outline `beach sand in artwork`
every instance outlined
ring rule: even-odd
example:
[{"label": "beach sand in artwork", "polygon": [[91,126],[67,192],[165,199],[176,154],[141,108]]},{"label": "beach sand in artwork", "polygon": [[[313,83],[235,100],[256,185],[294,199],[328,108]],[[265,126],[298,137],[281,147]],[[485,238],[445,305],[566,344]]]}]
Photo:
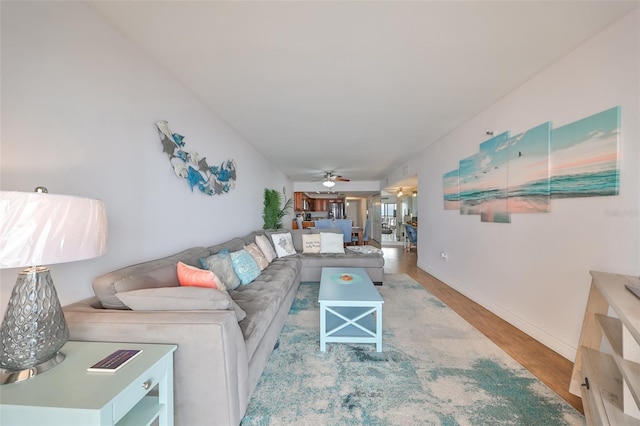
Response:
[{"label": "beach sand in artwork", "polygon": [[459,210],[460,208],[460,202],[458,201],[449,201],[445,200],[444,203],[444,209],[447,210]]},{"label": "beach sand in artwork", "polygon": [[460,214],[463,215],[477,215],[481,214],[482,210],[482,205],[477,203],[465,201],[461,201],[460,204]]},{"label": "beach sand in artwork", "polygon": [[501,198],[497,199],[484,201],[481,204],[481,221],[483,222],[506,223],[510,223],[510,216],[507,210],[507,199]]},{"label": "beach sand in artwork", "polygon": [[550,196],[536,195],[534,196],[525,196],[509,197],[507,208],[510,213],[542,213],[550,211]]}]

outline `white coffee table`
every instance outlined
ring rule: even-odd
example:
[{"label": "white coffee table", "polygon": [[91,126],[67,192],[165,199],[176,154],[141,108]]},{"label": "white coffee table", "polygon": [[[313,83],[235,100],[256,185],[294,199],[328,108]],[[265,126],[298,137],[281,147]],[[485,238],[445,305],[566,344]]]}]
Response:
[{"label": "white coffee table", "polygon": [[[320,350],[325,351],[327,342],[348,343],[375,343],[377,352],[382,352],[382,306],[384,302],[365,270],[361,268],[326,267],[322,269],[319,294],[320,312]],[[348,274],[352,279],[347,281],[341,278],[343,274]]]}]

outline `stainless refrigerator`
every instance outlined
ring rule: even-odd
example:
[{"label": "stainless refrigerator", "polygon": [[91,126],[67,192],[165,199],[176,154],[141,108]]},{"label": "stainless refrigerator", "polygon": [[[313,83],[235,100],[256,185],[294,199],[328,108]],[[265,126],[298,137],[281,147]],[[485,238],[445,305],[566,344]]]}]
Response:
[{"label": "stainless refrigerator", "polygon": [[328,203],[327,207],[328,213],[328,217],[331,219],[341,219],[345,218],[344,203],[336,203],[330,202],[332,203]]}]

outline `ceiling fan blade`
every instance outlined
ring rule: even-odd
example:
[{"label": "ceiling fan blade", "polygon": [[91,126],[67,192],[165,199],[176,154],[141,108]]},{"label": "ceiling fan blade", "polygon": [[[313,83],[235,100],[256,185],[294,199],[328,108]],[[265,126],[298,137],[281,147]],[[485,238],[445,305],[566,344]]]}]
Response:
[{"label": "ceiling fan blade", "polygon": [[351,179],[344,178],[340,176],[336,176],[335,175],[334,180],[338,181],[349,182],[350,180]]}]

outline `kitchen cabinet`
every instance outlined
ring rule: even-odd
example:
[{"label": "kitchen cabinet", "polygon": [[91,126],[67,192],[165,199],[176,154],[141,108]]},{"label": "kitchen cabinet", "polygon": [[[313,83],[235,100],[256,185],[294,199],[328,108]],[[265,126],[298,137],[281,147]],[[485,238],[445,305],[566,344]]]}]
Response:
[{"label": "kitchen cabinet", "polygon": [[327,211],[328,200],[326,199],[314,199],[313,202],[313,211]]},{"label": "kitchen cabinet", "polygon": [[307,195],[303,192],[295,192],[294,195],[294,211],[305,211],[309,209],[308,206]]}]

